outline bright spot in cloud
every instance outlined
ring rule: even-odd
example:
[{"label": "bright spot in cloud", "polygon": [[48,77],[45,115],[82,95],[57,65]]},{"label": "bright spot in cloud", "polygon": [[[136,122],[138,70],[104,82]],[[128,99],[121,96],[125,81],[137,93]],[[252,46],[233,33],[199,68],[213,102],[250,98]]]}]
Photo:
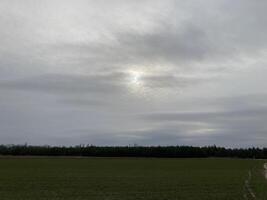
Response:
[{"label": "bright spot in cloud", "polygon": [[142,83],[142,77],[144,76],[144,72],[140,71],[131,70],[130,72],[129,70],[130,82],[132,85],[141,85]]},{"label": "bright spot in cloud", "polygon": [[145,71],[143,70],[130,70],[126,72],[127,79],[127,83],[129,90],[129,92],[137,96],[144,97],[145,97],[147,92],[148,92],[146,87],[145,86],[145,82],[144,77],[147,75]]}]

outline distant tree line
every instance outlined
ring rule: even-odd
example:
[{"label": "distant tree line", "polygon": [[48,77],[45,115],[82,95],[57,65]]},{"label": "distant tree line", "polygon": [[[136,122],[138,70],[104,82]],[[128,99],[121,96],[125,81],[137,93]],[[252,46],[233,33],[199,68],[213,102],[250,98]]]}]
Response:
[{"label": "distant tree line", "polygon": [[149,157],[184,158],[221,157],[246,158],[256,158],[267,159],[267,148],[248,148],[244,149],[238,148],[228,148],[213,146],[202,147],[184,146],[100,146],[84,145],[65,147],[67,146],[42,146],[20,145],[0,145],[0,155],[29,156],[84,156],[107,157]]}]

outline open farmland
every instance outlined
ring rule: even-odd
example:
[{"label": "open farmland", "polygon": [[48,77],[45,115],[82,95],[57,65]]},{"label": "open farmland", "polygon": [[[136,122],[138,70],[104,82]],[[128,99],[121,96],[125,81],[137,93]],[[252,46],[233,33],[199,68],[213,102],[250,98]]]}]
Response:
[{"label": "open farmland", "polygon": [[[267,199],[267,182],[264,177],[263,168],[264,160],[220,159],[211,158],[205,159],[184,159],[138,158],[46,158],[34,157],[22,158],[18,157],[10,158],[2,157],[0,160],[0,196],[1,200],[37,200],[41,199],[58,200],[83,200],[87,199],[94,200],[174,200],[178,199],[189,200],[228,200],[255,199],[250,193],[251,190],[257,199]],[[247,180],[249,188],[245,185]]]}]

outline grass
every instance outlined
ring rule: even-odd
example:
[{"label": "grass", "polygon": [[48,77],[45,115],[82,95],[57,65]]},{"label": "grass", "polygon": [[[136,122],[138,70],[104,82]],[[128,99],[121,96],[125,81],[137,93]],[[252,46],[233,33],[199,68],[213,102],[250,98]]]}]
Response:
[{"label": "grass", "polygon": [[179,199],[186,200],[235,200],[244,199],[244,183],[247,178],[249,169],[252,171],[251,187],[259,200],[263,200],[267,199],[267,182],[264,178],[262,173],[263,160],[220,159],[167,159],[145,158],[16,158],[0,158],[0,200],[42,200],[46,199],[53,200],[139,200],[175,200]]}]

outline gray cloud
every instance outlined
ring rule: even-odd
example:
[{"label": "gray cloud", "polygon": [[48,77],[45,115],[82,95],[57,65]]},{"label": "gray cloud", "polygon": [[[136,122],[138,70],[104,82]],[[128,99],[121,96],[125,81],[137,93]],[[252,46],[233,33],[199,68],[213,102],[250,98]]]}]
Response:
[{"label": "gray cloud", "polygon": [[[182,131],[186,144],[200,144],[204,145],[211,144],[221,145],[230,147],[239,146],[252,146],[256,144],[261,147],[265,145],[266,141],[266,136],[267,126],[265,126],[264,122],[267,118],[267,108],[258,106],[253,107],[247,106],[246,109],[213,111],[209,112],[205,111],[201,112],[193,112],[159,113],[148,114],[139,116],[137,118],[145,119],[157,124],[165,124],[166,127],[172,127],[179,132],[181,131],[180,127],[183,127]],[[188,124],[188,126],[183,126],[183,124]]]},{"label": "gray cloud", "polygon": [[[0,80],[0,89],[5,90],[30,91],[61,94],[61,95],[68,94],[82,93],[86,94],[95,93],[109,94],[110,93],[127,93],[127,86],[133,77],[131,77],[131,73],[119,72],[112,72],[114,73],[96,74],[91,75],[57,74],[49,74],[38,76],[24,78],[12,80]],[[140,80],[145,88],[181,88],[201,83],[211,81],[206,78],[190,77],[167,75],[143,75]]]},{"label": "gray cloud", "polygon": [[267,116],[267,107],[258,107],[260,108],[255,108],[244,110],[219,111],[205,112],[186,112],[178,113],[180,112],[174,113],[159,113],[147,114],[143,117],[146,119],[158,121],[193,121],[197,122],[219,120],[236,120],[247,119],[255,117]]},{"label": "gray cloud", "polygon": [[44,75],[30,78],[26,78],[18,80],[1,81],[0,86],[3,89],[27,90],[31,90],[38,91],[62,93],[74,93],[93,92],[100,93],[120,91],[120,83],[121,75],[116,73],[105,75],[98,75],[86,76],[82,75],[54,74]]}]

